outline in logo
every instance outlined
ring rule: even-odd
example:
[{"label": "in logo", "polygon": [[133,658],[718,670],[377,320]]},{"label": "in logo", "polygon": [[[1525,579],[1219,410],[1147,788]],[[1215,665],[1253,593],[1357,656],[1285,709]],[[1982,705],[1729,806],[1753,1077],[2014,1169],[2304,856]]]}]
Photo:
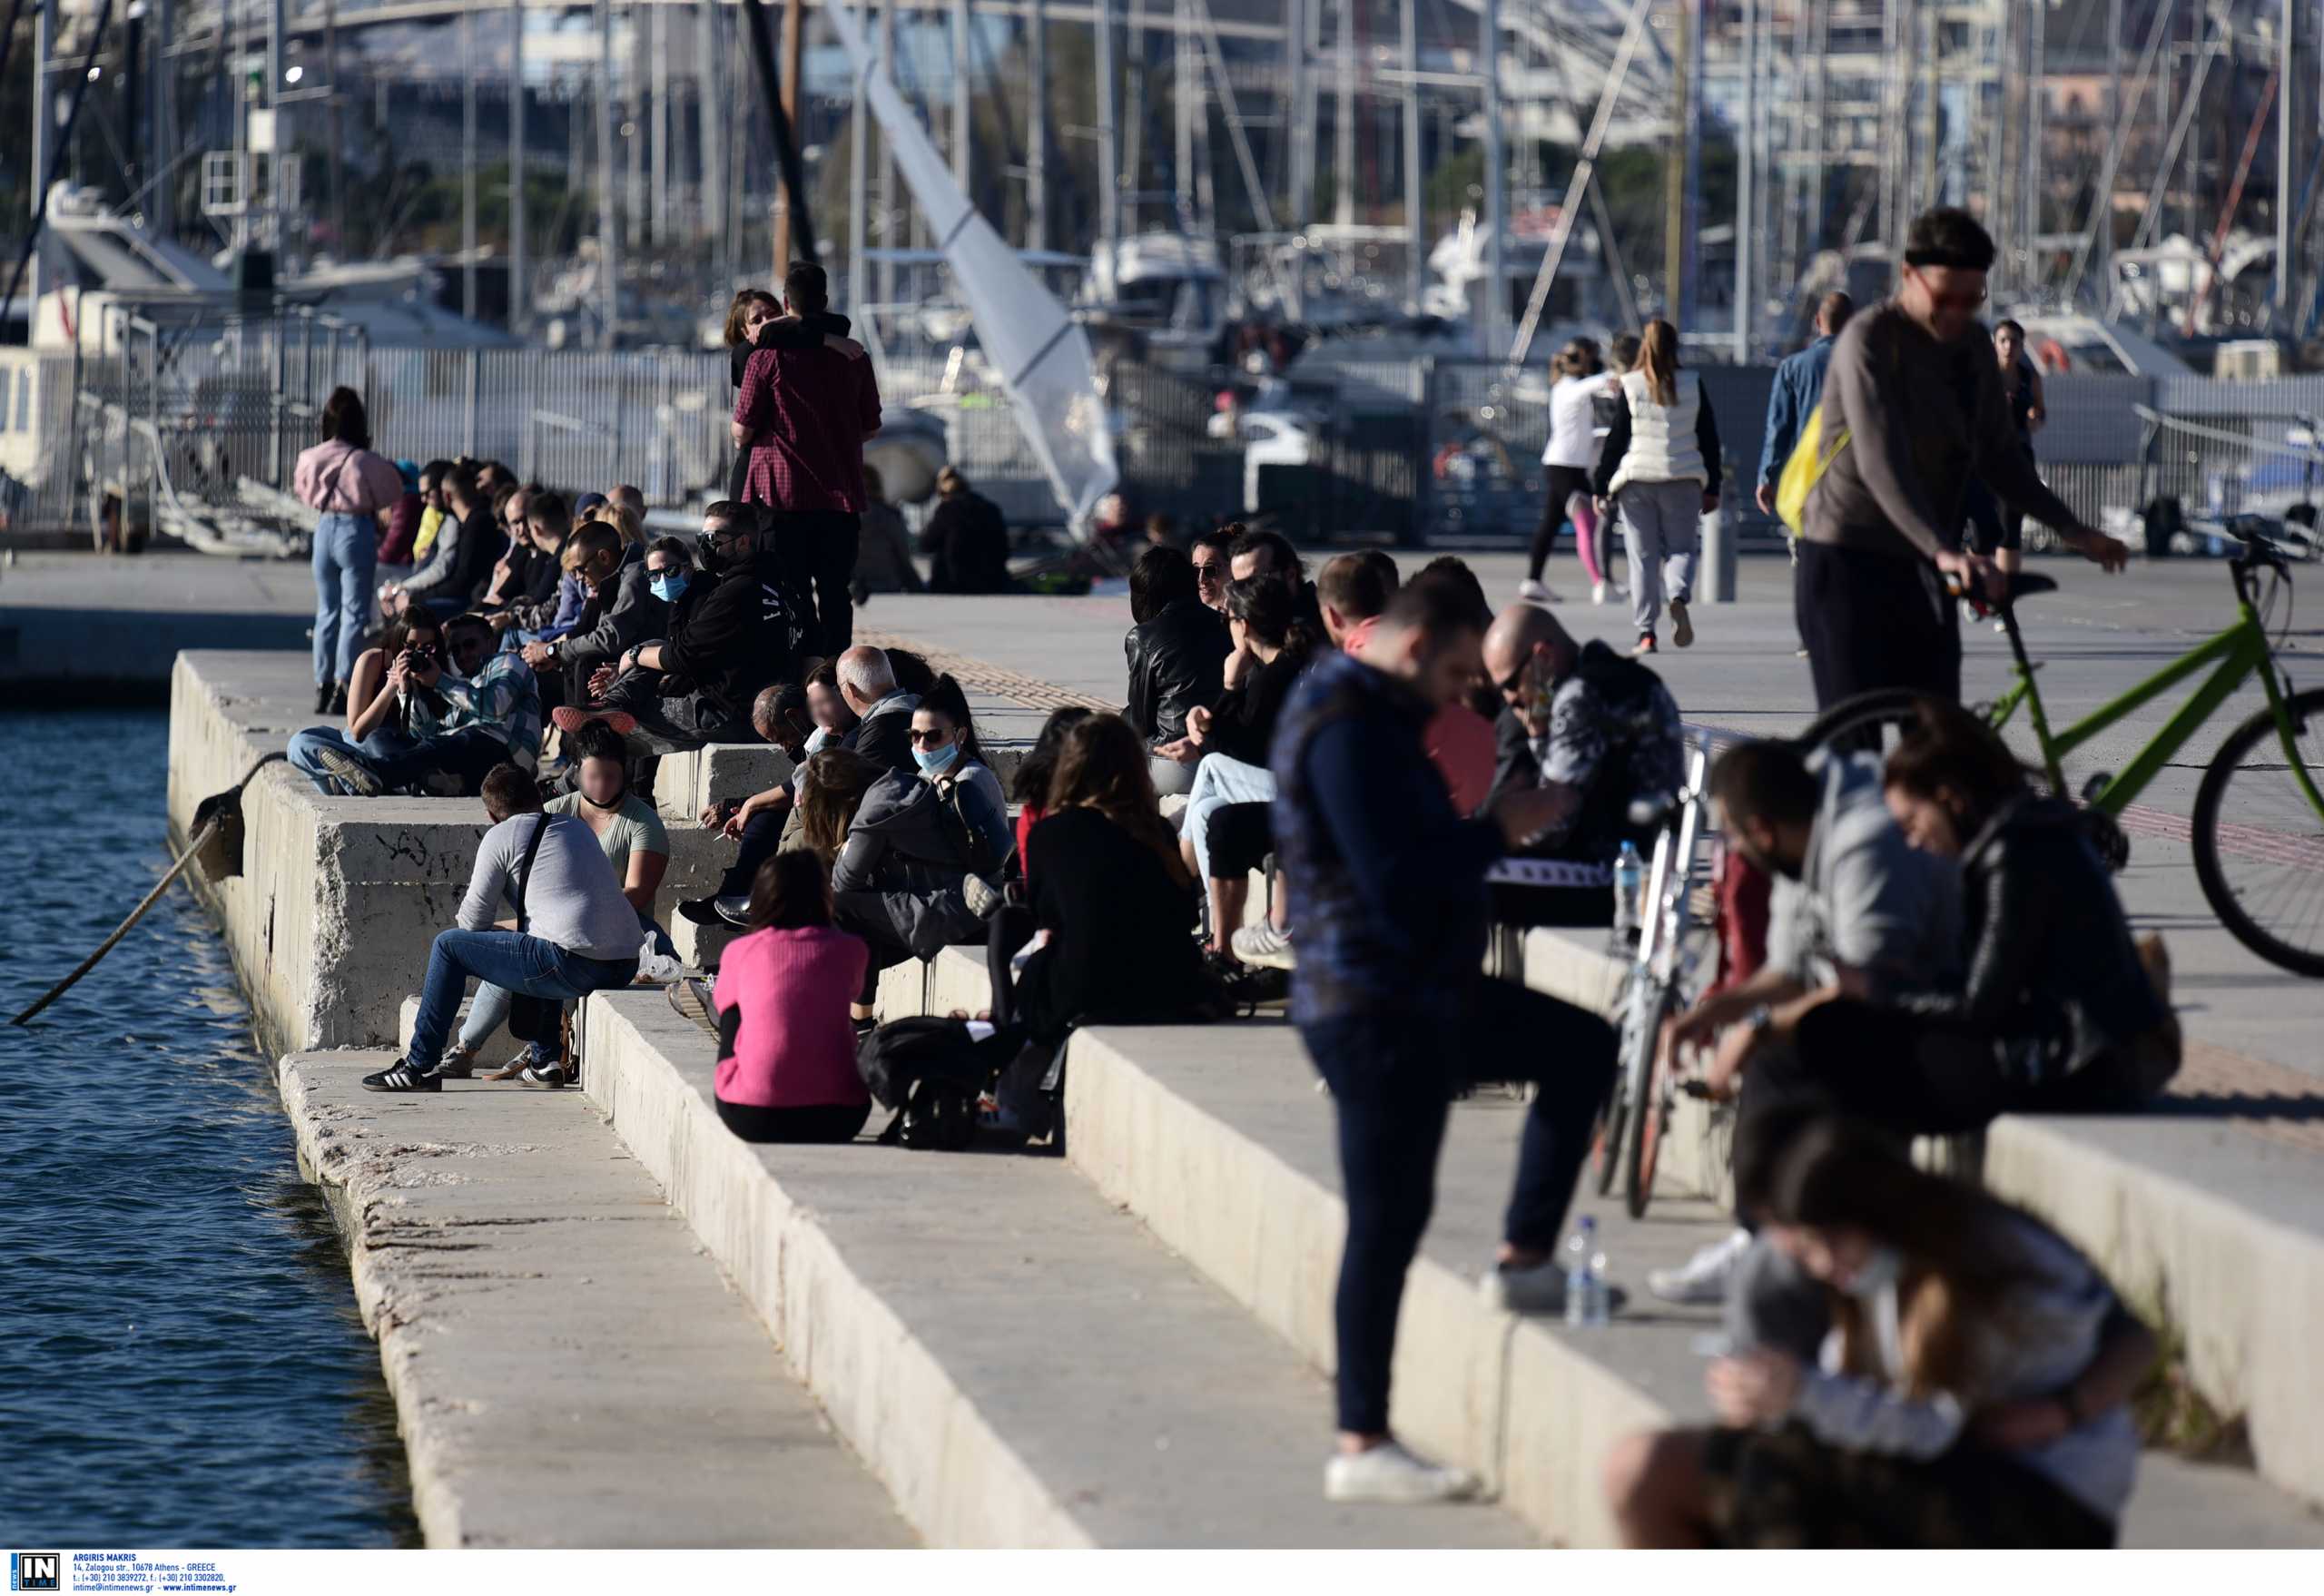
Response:
[{"label": "in logo", "polygon": [[18,1552],[11,1554],[11,1572],[10,1590],[20,1591],[61,1591],[61,1554],[54,1552]]}]

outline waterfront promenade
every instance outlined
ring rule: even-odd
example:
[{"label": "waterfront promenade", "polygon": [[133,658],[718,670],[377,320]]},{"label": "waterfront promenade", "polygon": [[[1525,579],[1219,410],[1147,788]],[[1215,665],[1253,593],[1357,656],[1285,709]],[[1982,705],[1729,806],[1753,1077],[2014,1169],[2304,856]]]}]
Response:
[{"label": "waterfront promenade", "polygon": [[[1642,1310],[1595,1337],[1489,1313],[1472,1291],[1514,1139],[1509,1105],[1482,1098],[1456,1114],[1438,1220],[1409,1294],[1396,1423],[1421,1444],[1482,1471],[1501,1490],[1497,1507],[1411,1519],[1327,1515],[1315,1491],[1325,1433],[1329,1286],[1340,1221],[1327,1124],[1295,1039],[1277,1022],[1183,1031],[1098,1031],[1076,1039],[1068,1077],[1067,1159],[952,1158],[887,1149],[750,1150],[724,1134],[708,1109],[710,1047],[653,993],[621,993],[587,1005],[584,1089],[770,1334],[787,1370],[919,1534],[933,1543],[1595,1543],[1608,1535],[1594,1483],[1605,1444],[1629,1426],[1700,1414],[1699,1311]],[[2324,1308],[2324,1120],[2310,1086],[2324,990],[2265,968],[2211,924],[2181,847],[2142,835],[2122,890],[2136,919],[2170,935],[2197,1058],[2188,1077],[2214,1083],[2239,1070],[2250,1090],[2203,1089],[2150,1119],[2080,1124],[2050,1159],[2076,1177],[2105,1176],[2122,1236],[2087,1234],[2080,1216],[2055,1216],[2102,1259],[2166,1210],[2211,1237],[2207,1272],[2121,1280],[2127,1294],[2186,1334],[2191,1367],[2224,1413],[2246,1412],[2273,1486],[2241,1472],[2152,1459],[2125,1533],[2139,1544],[2317,1544],[2324,1528],[2296,1499],[2324,1500],[2324,1468],[2293,1432],[2319,1429],[2306,1328]],[[878,598],[860,624],[984,664],[967,684],[990,733],[1023,738],[1059,694],[1118,699],[1125,600]],[[2223,568],[2189,563],[2108,582],[2065,566],[2075,590],[2027,619],[2058,714],[2095,701],[2225,616]],[[1742,731],[1787,731],[1801,720],[1805,669],[1791,655],[1780,564],[1748,562],[1742,605],[1700,608],[1699,646],[1656,662],[1690,720]],[[1609,1225],[1618,1275],[1632,1280],[1718,1231],[1717,1207],[1673,1189],[1642,1225]],[[978,1005],[979,964],[958,951],[891,974],[883,1014]],[[272,901],[221,899],[247,982],[274,942],[234,923],[329,912],[346,872]],[[420,1144],[508,1134],[459,1122],[457,1091],[428,1101],[428,1126],[376,1130],[384,1106],[345,1104],[355,1134],[383,1134],[426,1185]],[[419,804],[409,823],[445,832],[418,872],[456,879],[376,884],[454,893],[482,818],[448,801]],[[274,847],[366,825],[361,804],[295,793],[281,772],[257,805],[281,808]],[[236,655],[187,662],[244,684],[204,713],[232,719],[231,703],[295,699],[304,661]],[[407,983],[342,931],[316,943],[341,990]],[[2147,801],[2164,815],[2192,797],[2196,771],[2171,772]],[[1620,611],[1566,606],[1578,634],[1617,637]],[[1971,692],[1997,680],[1998,638],[1972,643]],[[1590,948],[1573,942],[1527,967],[1586,972]],[[570,1114],[576,1101],[507,1094],[508,1113]],[[1514,585],[1513,560],[1477,562],[1497,599]],[[288,734],[271,714],[229,735],[251,744]],[[1209,1363],[1157,1366],[1173,1346],[1216,1348]],[[353,874],[395,875],[396,854],[371,852]],[[172,780],[177,823],[199,780]],[[2185,1249],[2147,1247],[2142,1260],[2184,1260]],[[372,1056],[320,1055],[333,1072]],[[402,994],[364,991],[370,1014]]]}]

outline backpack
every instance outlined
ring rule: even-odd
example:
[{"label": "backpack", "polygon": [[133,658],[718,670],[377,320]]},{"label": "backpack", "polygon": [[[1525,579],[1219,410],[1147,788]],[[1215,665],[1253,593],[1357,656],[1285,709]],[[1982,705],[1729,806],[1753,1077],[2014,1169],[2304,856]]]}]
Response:
[{"label": "backpack", "polygon": [[1016,1039],[1002,1031],[979,1041],[964,1020],[916,1016],[881,1025],[860,1039],[857,1055],[858,1070],[872,1096],[894,1116],[879,1138],[880,1143],[950,1151],[965,1150],[975,1136],[979,1097],[1016,1050]]},{"label": "backpack", "polygon": [[1776,498],[1777,514],[1783,524],[1795,537],[1804,531],[1805,507],[1815,486],[1828,470],[1850,440],[1850,430],[1844,426],[1835,427],[1827,440],[1825,406],[1820,400],[1801,429],[1799,438],[1778,478]]}]

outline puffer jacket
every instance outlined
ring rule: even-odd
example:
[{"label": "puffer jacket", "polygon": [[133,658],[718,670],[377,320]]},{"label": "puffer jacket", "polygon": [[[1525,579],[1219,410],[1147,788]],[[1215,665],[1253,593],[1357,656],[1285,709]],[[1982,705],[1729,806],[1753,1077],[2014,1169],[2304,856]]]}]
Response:
[{"label": "puffer jacket", "polygon": [[1186,735],[1187,712],[1194,707],[1215,708],[1223,694],[1223,666],[1232,649],[1225,623],[1197,600],[1178,599],[1131,630],[1124,638],[1128,674],[1125,718],[1150,746],[1174,742]]},{"label": "puffer jacket", "polygon": [[937,786],[914,773],[891,773],[867,791],[832,872],[834,897],[859,912],[884,921],[896,941],[917,957],[930,958],[942,946],[985,941],[984,922],[967,906],[962,884],[975,864],[972,828]]},{"label": "puffer jacket", "polygon": [[1969,841],[1960,859],[1967,974],[1961,991],[1910,997],[1905,1005],[1920,1013],[1965,1022],[1992,1036],[2010,1066],[2032,1086],[2063,1078],[2097,1063],[2165,1046],[2175,1069],[2178,1042],[2172,1016],[2142,964],[2112,882],[2073,808],[2059,800],[2030,795],[2007,804]]}]

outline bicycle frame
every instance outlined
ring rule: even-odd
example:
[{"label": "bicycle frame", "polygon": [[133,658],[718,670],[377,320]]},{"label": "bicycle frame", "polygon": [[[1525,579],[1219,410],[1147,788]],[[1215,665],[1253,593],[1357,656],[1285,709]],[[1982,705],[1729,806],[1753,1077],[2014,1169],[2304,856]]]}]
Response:
[{"label": "bicycle frame", "polygon": [[2259,674],[2288,762],[2308,802],[2324,818],[2324,795],[2299,757],[2284,704],[2284,692],[2263,627],[2251,601],[2246,561],[2230,561],[2240,615],[2235,624],[2065,729],[2053,733],[2038,688],[2035,666],[2027,657],[2013,606],[2000,611],[2016,665],[2016,682],[1993,706],[1990,722],[2000,730],[2022,704],[2027,711],[2052,791],[2068,796],[2063,765],[2064,759],[2086,743],[2209,667],[2217,666],[2122,771],[2114,773],[2088,801],[2092,808],[2118,816],[2251,674]]}]

